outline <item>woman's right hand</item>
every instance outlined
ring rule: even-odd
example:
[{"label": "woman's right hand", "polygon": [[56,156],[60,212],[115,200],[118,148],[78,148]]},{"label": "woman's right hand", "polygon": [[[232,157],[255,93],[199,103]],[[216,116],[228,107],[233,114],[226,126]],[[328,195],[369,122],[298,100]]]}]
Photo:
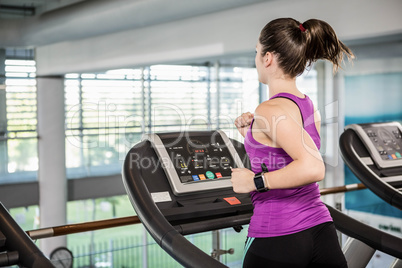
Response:
[{"label": "woman's right hand", "polygon": [[255,115],[249,112],[245,112],[247,113],[244,113],[237,118],[236,119],[234,123],[236,127],[242,136],[245,137],[245,136],[250,125]]}]

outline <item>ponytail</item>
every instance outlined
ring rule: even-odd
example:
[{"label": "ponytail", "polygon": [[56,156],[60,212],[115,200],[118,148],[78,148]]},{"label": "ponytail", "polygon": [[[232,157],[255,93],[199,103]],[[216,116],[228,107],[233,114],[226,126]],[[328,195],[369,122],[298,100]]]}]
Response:
[{"label": "ponytail", "polygon": [[345,54],[349,60],[353,59],[354,55],[348,47],[342,42],[338,39],[336,33],[330,25],[324,21],[315,19],[311,19],[301,24],[306,29],[305,33],[306,37],[306,47],[305,56],[307,60],[307,66],[309,66],[314,62],[320,59],[325,59],[333,63],[334,71],[335,73],[341,65]]},{"label": "ponytail", "polygon": [[342,65],[344,54],[350,59],[355,58],[350,49],[341,42],[337,37],[335,32],[329,24],[323,21],[315,19],[310,19],[303,23],[291,18],[281,18],[269,22],[262,30],[260,34],[259,41],[262,46],[262,56],[269,52],[276,54],[279,66],[281,67],[285,74],[294,77],[302,74],[306,67],[312,66],[312,63],[320,59],[326,59],[333,63],[335,72]]}]

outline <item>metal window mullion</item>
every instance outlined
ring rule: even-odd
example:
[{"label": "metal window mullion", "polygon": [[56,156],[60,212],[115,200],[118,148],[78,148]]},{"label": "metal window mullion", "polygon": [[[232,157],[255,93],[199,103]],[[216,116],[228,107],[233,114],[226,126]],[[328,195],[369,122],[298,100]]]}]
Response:
[{"label": "metal window mullion", "polygon": [[[328,143],[326,142],[327,136],[327,129],[328,123],[326,113],[325,104],[327,96],[326,85],[326,78],[325,65],[323,61],[318,61],[314,66],[317,72],[317,109],[320,111],[322,120],[321,121],[321,128],[320,133],[321,141],[321,145],[325,145]],[[325,152],[328,149],[324,147],[326,146],[321,146],[321,150],[320,151],[324,154],[324,158],[326,157]]]},{"label": "metal window mullion", "polygon": [[208,130],[211,130],[212,123],[211,120],[211,66],[208,62],[207,68],[208,72],[207,70],[207,114],[208,126]]},{"label": "metal window mullion", "polygon": [[146,128],[146,115],[145,96],[145,82],[144,71],[144,67],[141,67],[141,113],[142,117],[141,128],[141,134],[145,134]]},{"label": "metal window mullion", "polygon": [[220,116],[219,118],[220,112],[220,65],[219,61],[216,61],[215,65],[216,77],[215,79],[216,83],[216,98],[217,100],[216,105],[217,107],[216,112],[217,112],[216,116],[217,120],[216,127],[218,130],[220,127]]},{"label": "metal window mullion", "polygon": [[147,124],[148,128],[148,132],[151,132],[152,130],[152,107],[151,90],[151,79],[150,68],[149,66],[147,67],[148,71],[148,75],[147,79],[148,83],[147,92],[148,112],[148,122]]},{"label": "metal window mullion", "polygon": [[[79,134],[80,144],[83,145],[84,143],[83,137],[84,133],[83,120],[83,99],[82,80],[81,75],[80,75],[78,80],[79,84],[78,90],[80,91],[78,92],[79,98]],[[84,146],[80,146],[80,163],[83,165],[81,166],[85,166],[84,161]]]},{"label": "metal window mullion", "polygon": [[5,78],[5,49],[0,49],[0,139],[1,137],[0,144],[0,174],[5,174],[8,170],[7,166],[8,162],[8,156],[7,139],[6,134],[7,136],[7,116],[6,101]]},{"label": "metal window mullion", "polygon": [[259,103],[261,103],[268,99],[267,91],[266,89],[260,81],[259,83],[259,88],[258,86],[259,94]]}]

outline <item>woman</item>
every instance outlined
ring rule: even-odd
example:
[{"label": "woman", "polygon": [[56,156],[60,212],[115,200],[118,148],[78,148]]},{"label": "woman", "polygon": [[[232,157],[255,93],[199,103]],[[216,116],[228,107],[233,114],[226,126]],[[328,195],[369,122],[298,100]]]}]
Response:
[{"label": "woman", "polygon": [[302,23],[290,18],[282,18],[271,21],[262,29],[256,48],[255,62],[260,82],[268,85],[269,93],[269,100],[262,103],[257,107],[254,113],[244,113],[236,119],[235,124],[240,133],[245,137],[245,148],[250,159],[252,170],[238,168],[232,170],[232,182],[234,191],[238,193],[250,193],[254,207],[254,212],[250,222],[244,257],[243,267],[348,267],[339,245],[335,228],[328,210],[321,200],[317,182],[323,180],[325,173],[325,167],[319,151],[320,145],[320,116],[307,96],[300,92],[296,86],[296,77],[318,59],[326,59],[333,63],[335,71],[341,65],[344,54],[353,59],[353,54],[337,37],[331,26],[324,21],[312,19]]}]

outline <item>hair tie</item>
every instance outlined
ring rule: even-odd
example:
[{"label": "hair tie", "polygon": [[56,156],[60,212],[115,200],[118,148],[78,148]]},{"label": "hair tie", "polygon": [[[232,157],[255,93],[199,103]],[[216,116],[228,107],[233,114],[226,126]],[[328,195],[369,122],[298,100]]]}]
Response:
[{"label": "hair tie", "polygon": [[303,32],[307,31],[306,30],[301,23],[299,26],[299,29]]}]

